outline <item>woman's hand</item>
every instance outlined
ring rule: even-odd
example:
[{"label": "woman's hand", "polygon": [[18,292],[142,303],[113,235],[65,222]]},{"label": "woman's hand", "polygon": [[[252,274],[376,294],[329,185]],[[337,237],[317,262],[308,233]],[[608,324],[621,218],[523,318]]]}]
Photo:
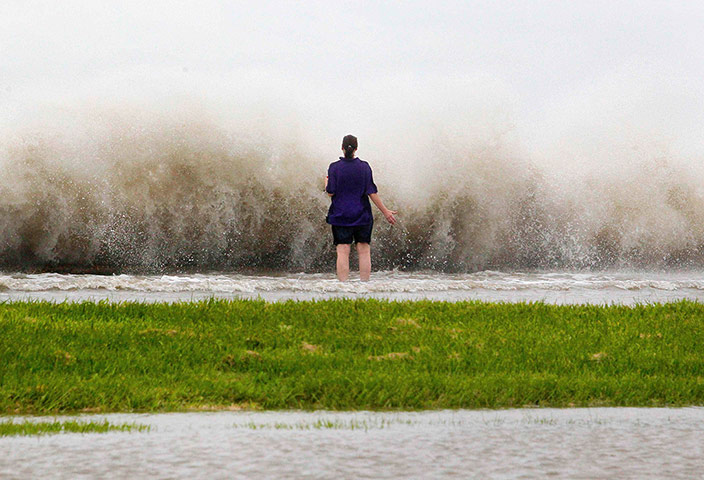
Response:
[{"label": "woman's hand", "polygon": [[369,197],[372,201],[382,213],[388,222],[393,226],[396,222],[394,215],[397,214],[397,211],[393,211],[385,207],[382,201],[377,193],[369,194]]},{"label": "woman's hand", "polygon": [[386,219],[391,225],[395,225],[396,221],[395,217],[394,216],[399,212],[386,209],[383,213],[383,214]]}]

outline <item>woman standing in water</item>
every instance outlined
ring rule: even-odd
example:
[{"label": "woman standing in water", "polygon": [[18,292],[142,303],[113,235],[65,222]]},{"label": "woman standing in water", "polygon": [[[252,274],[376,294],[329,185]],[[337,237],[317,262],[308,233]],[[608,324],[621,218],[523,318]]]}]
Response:
[{"label": "woman standing in water", "polygon": [[343,137],[342,148],[344,156],[329,166],[325,189],[332,200],[326,220],[332,227],[333,239],[337,252],[337,276],[340,281],[348,280],[349,273],[349,257],[352,241],[356,243],[359,260],[360,277],[362,281],[369,281],[371,269],[370,247],[373,219],[369,198],[376,205],[390,224],[396,224],[395,212],[385,207],[377,192],[377,188],[373,181],[372,171],[368,163],[359,159],[355,155],[358,145],[357,138],[351,135]]}]

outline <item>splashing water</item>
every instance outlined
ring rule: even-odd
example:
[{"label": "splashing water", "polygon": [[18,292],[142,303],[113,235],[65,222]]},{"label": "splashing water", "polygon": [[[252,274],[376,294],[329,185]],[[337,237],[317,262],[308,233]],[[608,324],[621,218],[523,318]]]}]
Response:
[{"label": "splashing water", "polygon": [[[688,268],[704,266],[704,162],[699,143],[687,141],[700,133],[701,117],[691,113],[700,100],[684,102],[682,91],[657,84],[625,96],[620,90],[597,93],[557,109],[530,132],[504,99],[483,100],[481,83],[456,87],[481,91],[455,101],[428,93],[421,106],[405,107],[405,96],[387,105],[375,126],[395,115],[401,119],[393,129],[387,123],[361,137],[360,156],[371,163],[384,201],[400,211],[400,228],[391,228],[378,217],[374,237],[374,261],[377,268],[468,272],[487,269]],[[251,105],[218,106],[216,101],[164,94],[160,100],[72,100],[61,106],[45,104],[5,115],[0,145],[0,268],[67,272],[280,271],[329,271],[334,253],[324,219],[329,199],[322,191],[325,168],[338,154],[335,142],[325,146],[309,139],[319,131],[307,124],[324,116],[271,113]]]}]

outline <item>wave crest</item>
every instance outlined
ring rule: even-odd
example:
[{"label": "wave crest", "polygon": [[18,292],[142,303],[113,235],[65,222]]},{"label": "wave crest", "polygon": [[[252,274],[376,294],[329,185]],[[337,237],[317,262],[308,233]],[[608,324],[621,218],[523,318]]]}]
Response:
[{"label": "wave crest", "polygon": [[[261,134],[245,127],[228,127],[202,107],[145,111],[102,107],[57,114],[42,124],[14,129],[2,139],[0,197],[0,265],[6,269],[109,272],[134,271],[218,270],[223,271],[274,270],[318,271],[332,268],[334,254],[325,215],[328,199],[322,191],[324,170],[330,160],[291,135]],[[580,268],[690,266],[704,264],[704,198],[697,167],[657,150],[627,154],[628,162],[617,162],[602,170],[561,171],[544,167],[512,146],[498,131],[468,142],[456,136],[428,139],[422,155],[410,159],[404,181],[397,181],[389,164],[371,162],[385,202],[401,210],[399,228],[391,228],[379,218],[375,228],[374,260],[377,267],[453,271],[530,268]]]}]

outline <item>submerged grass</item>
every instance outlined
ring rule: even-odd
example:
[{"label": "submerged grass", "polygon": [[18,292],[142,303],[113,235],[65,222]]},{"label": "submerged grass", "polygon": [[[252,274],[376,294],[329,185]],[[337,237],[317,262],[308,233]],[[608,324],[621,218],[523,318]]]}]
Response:
[{"label": "submerged grass", "polygon": [[40,302],[0,304],[0,413],[49,413],[87,411],[162,411],[231,408],[356,410],[466,408],[497,408],[523,406],[633,406],[704,405],[704,305],[685,301],[671,304],[634,306],[567,306],[462,302],[347,300],[337,299],[318,302],[210,301],[170,304],[52,303]]},{"label": "submerged grass", "polygon": [[131,424],[111,424],[106,420],[102,422],[57,421],[49,422],[37,422],[27,421],[15,423],[11,421],[0,422],[0,437],[5,436],[16,436],[39,435],[67,433],[106,433],[111,431],[128,432],[140,432],[147,431],[151,428],[147,425]]},{"label": "submerged grass", "polygon": [[293,423],[287,422],[261,423],[251,422],[240,424],[235,424],[233,428],[245,428],[255,430],[260,429],[291,430],[319,430],[323,429],[344,430],[362,430],[367,431],[371,429],[382,429],[397,425],[413,425],[413,421],[408,419],[367,419],[359,420],[353,419],[347,420],[322,418],[314,421],[301,421]]}]

